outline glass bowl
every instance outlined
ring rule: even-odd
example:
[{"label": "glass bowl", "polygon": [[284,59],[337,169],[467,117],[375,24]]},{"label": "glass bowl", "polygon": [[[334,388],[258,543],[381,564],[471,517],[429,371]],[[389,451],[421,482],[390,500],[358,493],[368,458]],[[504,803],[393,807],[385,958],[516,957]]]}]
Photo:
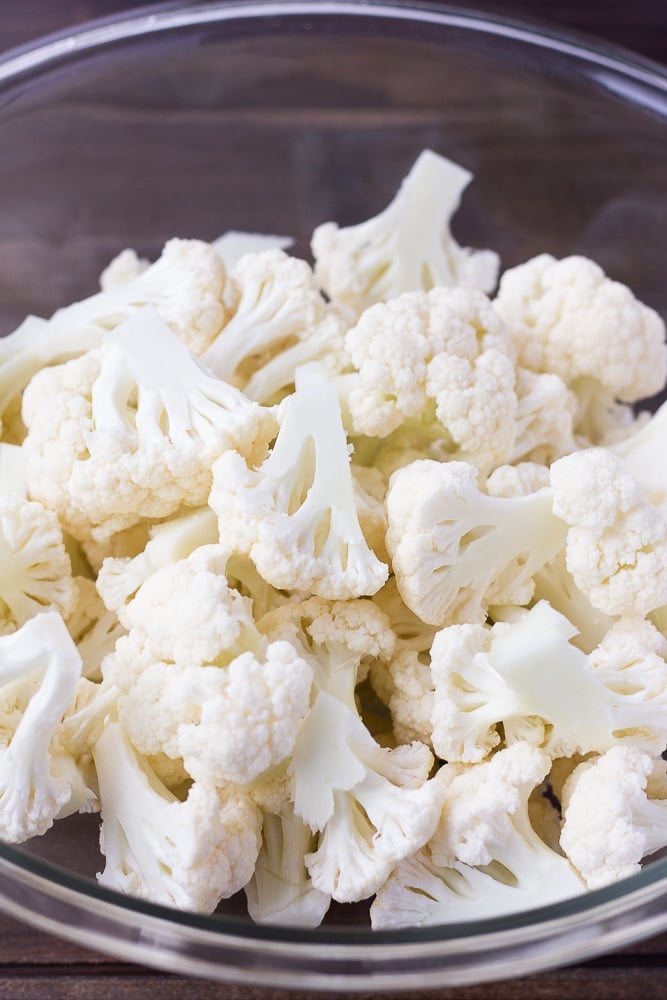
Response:
[{"label": "glass bowl", "polygon": [[[591,255],[646,302],[667,315],[667,174],[664,161],[667,136],[667,72],[619,50],[542,28],[453,8],[309,0],[305,2],[170,4],[87,25],[4,55],[0,62],[0,327],[7,333],[30,311],[43,315],[94,290],[102,267],[126,245],[152,258],[171,235],[212,239],[228,229],[291,234],[298,254],[307,255],[310,232],[327,218],[346,224],[370,217],[387,203],[418,152],[427,146],[468,167],[476,177],[455,220],[455,233],[462,244],[494,247],[507,268],[542,251]],[[187,915],[117,895],[98,886],[97,821],[77,815],[22,848],[0,846],[0,906],[18,918],[89,947],[173,971],[256,985],[345,990],[423,988],[501,979],[587,958],[667,928],[667,860],[654,860],[634,877],[568,902],[510,917],[420,930],[371,933],[363,908],[334,908],[326,925],[313,932],[252,925],[235,898],[210,918]]]}]

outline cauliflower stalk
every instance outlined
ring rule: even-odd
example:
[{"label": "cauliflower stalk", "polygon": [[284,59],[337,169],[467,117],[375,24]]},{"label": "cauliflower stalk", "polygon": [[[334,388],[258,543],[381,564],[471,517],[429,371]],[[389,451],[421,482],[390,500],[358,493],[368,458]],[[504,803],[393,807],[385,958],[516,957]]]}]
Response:
[{"label": "cauliflower stalk", "polygon": [[376,302],[385,301],[407,291],[426,290],[436,286],[465,286],[491,293],[496,283],[500,258],[493,251],[462,249],[451,234],[449,225],[472,175],[465,169],[430,150],[425,150],[417,159],[392,202],[378,215],[362,223],[343,228],[332,222],[321,223],[314,231],[311,246],[315,262],[315,274],[330,298],[358,312]]},{"label": "cauliflower stalk", "polygon": [[321,597],[340,599],[375,594],[388,578],[388,567],[377,558],[364,539],[356,509],[349,453],[336,391],[322,367],[315,363],[300,367],[295,374],[295,392],[282,403],[279,415],[280,429],[270,455],[258,468],[251,468],[240,454],[230,449],[215,462],[209,504],[218,516],[221,536],[233,552],[250,556],[262,578],[278,589],[304,590]]}]

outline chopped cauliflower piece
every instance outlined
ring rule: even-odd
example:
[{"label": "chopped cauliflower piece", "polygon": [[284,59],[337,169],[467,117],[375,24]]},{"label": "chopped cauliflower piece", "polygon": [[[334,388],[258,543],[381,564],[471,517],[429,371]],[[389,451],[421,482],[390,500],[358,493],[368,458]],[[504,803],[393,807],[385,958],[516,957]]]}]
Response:
[{"label": "chopped cauliflower piece", "polygon": [[478,288],[489,293],[495,288],[500,260],[494,251],[462,249],[451,234],[449,225],[464,190],[473,176],[465,169],[430,150],[425,150],[417,159],[392,202],[378,215],[362,223],[344,228],[332,222],[323,223],[315,229],[311,243],[317,277],[330,298],[359,312],[375,302],[388,300],[407,291],[426,290],[436,286],[462,286]]},{"label": "chopped cauliflower piece", "polygon": [[211,463],[227,449],[237,448],[251,461],[260,461],[275,430],[274,412],[246,399],[240,391],[211,376],[151,308],[146,308],[105,336],[102,347],[62,366],[46,369],[35,376],[24,395],[23,414],[28,430],[25,446],[30,494],[58,513],[62,523],[76,538],[92,536],[102,541],[145,518],[165,518],[186,506],[194,507],[204,505],[211,485]]}]

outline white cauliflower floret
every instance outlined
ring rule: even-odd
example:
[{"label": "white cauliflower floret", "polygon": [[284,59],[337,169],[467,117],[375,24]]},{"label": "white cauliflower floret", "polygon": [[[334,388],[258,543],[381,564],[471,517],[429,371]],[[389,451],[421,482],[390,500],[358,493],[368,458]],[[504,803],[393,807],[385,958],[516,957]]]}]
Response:
[{"label": "white cauliflower floret", "polygon": [[67,627],[76,644],[83,663],[82,676],[94,681],[101,680],[105,657],[114,651],[116,640],[126,633],[115,612],[106,608],[93,581],[84,577],[76,577],[77,602],[73,612],[67,619]]},{"label": "white cauliflower floret", "polygon": [[294,810],[312,829],[321,831],[318,848],[305,858],[314,887],[342,903],[366,898],[376,892],[397,862],[418,850],[430,837],[438,820],[442,804],[442,790],[437,782],[427,779],[434,759],[426,746],[416,743],[390,749],[379,747],[355,711],[325,690],[320,690],[303,724],[289,765],[294,782]]},{"label": "white cauliflower floret", "polygon": [[252,461],[261,460],[276,427],[273,412],[247,400],[240,391],[210,375],[153,310],[146,308],[105,336],[101,349],[59,367],[46,369],[35,376],[24,395],[23,416],[29,431],[24,445],[31,494],[56,511],[71,534],[103,540],[145,518],[165,518],[184,507],[204,505],[211,485],[211,463],[228,448],[237,448]]},{"label": "white cauliflower floret", "polygon": [[485,295],[470,289],[435,288],[428,292],[407,293],[366,310],[345,338],[345,347],[358,374],[343,375],[341,386],[354,433],[385,437],[407,422],[426,437],[439,437],[448,452],[487,467],[509,460],[514,440],[514,423],[517,401],[514,389],[515,377],[507,332]]},{"label": "white cauliflower floret", "polygon": [[342,370],[347,360],[343,345],[345,326],[342,316],[324,300],[311,269],[305,261],[289,256],[280,249],[273,249],[243,256],[229,276],[237,292],[237,303],[229,320],[202,356],[203,363],[217,376],[243,389],[248,397],[259,402],[267,402],[293,383],[295,367],[310,361],[320,361],[334,372]]},{"label": "white cauliflower floret", "polygon": [[81,659],[61,617],[57,612],[49,611],[32,617],[16,632],[0,637],[0,806],[0,838],[15,844],[45,833],[57,818],[86,807],[86,800],[93,795],[87,792],[73,760],[54,737],[64,715],[74,701],[81,672]]},{"label": "white cauliflower floret", "polygon": [[261,814],[248,795],[233,787],[217,788],[211,783],[195,782],[190,788],[186,800],[182,802],[161,783],[146,761],[137,754],[118,723],[109,723],[95,745],[94,758],[99,781],[102,817],[101,847],[106,859],[105,869],[97,878],[104,886],[164,905],[197,912],[212,913],[220,900],[239,891],[252,875],[259,850]]},{"label": "white cauliflower floret", "polygon": [[627,287],[608,278],[598,264],[579,255],[558,260],[548,254],[543,254],[503,273],[495,305],[509,326],[518,352],[518,364],[535,372],[555,373],[571,386],[583,377],[593,379],[614,398],[630,403],[652,395],[661,389],[667,375],[667,358],[664,323],[656,312],[638,301]]},{"label": "white cauliflower floret", "polygon": [[71,326],[66,323],[50,322],[35,316],[28,316],[14,332],[0,339],[0,419],[4,417],[12,426],[16,420],[13,410],[20,402],[21,394],[35,374],[45,367],[65,362],[99,346],[103,331],[95,328]]},{"label": "white cauliflower floret", "polygon": [[448,765],[439,773],[446,787],[442,818],[429,844],[414,857],[402,862],[380,889],[370,911],[373,929],[453,923],[524,911],[581,894],[586,886],[566,859],[549,848],[534,829],[529,816],[529,796],[548,771],[549,757],[528,744],[519,743],[499,752],[486,763],[469,766]]},{"label": "white cauliflower floret", "polygon": [[243,256],[249,253],[255,254],[272,249],[288,250],[295,242],[292,237],[235,230],[228,230],[212,241],[211,245],[222,260],[227,271],[231,271]]},{"label": "white cauliflower floret", "polygon": [[536,373],[517,365],[515,390],[517,397],[513,447],[509,461],[513,463],[524,461],[538,462],[547,465],[578,448],[574,433],[574,423],[577,412],[577,398],[558,375],[551,373]]},{"label": "white cauliflower floret", "polygon": [[0,497],[0,633],[7,633],[22,625],[31,618],[49,608],[56,610],[64,617],[69,617],[77,602],[77,588],[72,576],[70,560],[65,548],[62,531],[56,515],[39,503],[5,495]]},{"label": "white cauliflower floret", "polygon": [[120,639],[105,672],[121,691],[118,706],[119,719],[135,747],[144,754],[164,753],[173,758],[181,758],[188,773],[196,780],[243,785],[255,780],[291,754],[300,721],[308,710],[313,670],[287,641],[270,643],[256,630],[247,599],[229,588],[224,573],[226,557],[216,545],[199,548],[191,557],[158,570],[142,586],[122,615],[129,629],[128,636]]},{"label": "white cauliflower floret", "polygon": [[491,604],[526,604],[533,594],[532,577],[544,564],[554,558],[565,542],[565,526],[553,514],[551,489],[543,489],[528,495],[508,498],[487,496],[479,489],[477,468],[466,463],[452,461],[445,464],[423,459],[393,473],[387,497],[388,525],[387,542],[399,591],[407,606],[428,624],[439,625],[457,622],[482,622]]},{"label": "white cauliflower floret", "polygon": [[[590,659],[570,641],[576,631],[563,616],[554,610],[543,600],[512,623],[498,622],[492,627],[468,624],[448,626],[436,634],[431,651],[431,669],[435,692],[433,714],[433,747],[444,760],[472,762],[482,761],[501,741],[500,724],[507,744],[520,739],[542,746],[554,758],[595,751],[603,752],[622,741],[648,750],[667,743],[667,666],[656,657],[654,639],[649,636],[632,646],[618,637],[616,649],[602,648]],[[636,662],[638,648],[643,660]]]},{"label": "white cauliflower floret", "polygon": [[50,321],[84,337],[98,335],[114,328],[146,306],[152,306],[168,326],[196,355],[202,353],[227,320],[227,308],[225,297],[228,293],[226,272],[220,257],[210,245],[202,241],[173,238],[166,243],[158,260],[145,269],[140,269],[132,280],[114,283],[112,274],[112,287],[56,311]]},{"label": "white cauliflower floret", "polygon": [[103,270],[100,276],[100,288],[102,292],[111,292],[118,289],[139,277],[149,266],[150,262],[146,259],[140,258],[133,248],[125,248],[116,255]]},{"label": "white cauliflower floret", "polygon": [[554,497],[553,512],[568,525],[566,555],[567,568],[576,584],[593,606],[608,615],[615,616],[636,612],[645,615],[667,603],[667,521],[644,496],[637,481],[625,471],[621,460],[607,449],[591,448],[564,457],[552,465],[550,475]]},{"label": "white cauliflower floret", "polygon": [[244,887],[249,915],[256,922],[287,926],[318,927],[330,906],[331,897],[314,888],[306,867],[305,858],[313,849],[315,838],[309,826],[299,817],[295,815],[291,806],[287,805],[278,815],[265,812],[262,827],[262,845],[252,879]]},{"label": "white cauliflower floret", "polygon": [[134,557],[108,557],[103,561],[96,580],[96,587],[107,608],[119,612],[126,606],[149,576],[161,568],[186,558],[200,546],[218,543],[218,529],[216,516],[209,507],[201,507],[150,527],[148,540],[142,551]]},{"label": "white cauliflower floret", "polygon": [[388,664],[376,660],[370,667],[370,679],[374,690],[390,711],[394,736],[398,743],[409,743],[417,740],[430,747],[432,732],[432,719],[434,703],[434,689],[428,658],[414,649],[400,646]]},{"label": "white cauliflower floret", "polygon": [[219,518],[220,535],[226,545],[236,553],[249,555],[261,576],[274,587],[306,591],[326,598],[339,599],[374,594],[387,579],[388,567],[377,558],[364,539],[356,509],[347,440],[343,428],[336,391],[321,367],[314,363],[296,370],[296,392],[284,400],[279,412],[280,429],[271,453],[261,466],[252,470],[240,455],[232,451],[223,454],[213,465],[213,485],[208,502]]},{"label": "white cauliflower floret", "polygon": [[288,640],[312,666],[317,689],[327,691],[356,711],[355,688],[367,676],[370,663],[377,659],[387,660],[393,655],[395,639],[386,616],[368,599],[331,602],[315,597],[300,601],[289,602],[264,615],[258,622],[258,629],[272,641]]},{"label": "white cauliflower floret", "polygon": [[315,229],[311,243],[317,278],[331,299],[360,312],[370,304],[390,299],[406,291],[427,290],[435,286],[468,286],[491,292],[496,284],[499,262],[498,255],[489,250],[478,251],[460,248],[449,230],[450,221],[472,176],[467,170],[429,150],[424,150],[417,159],[393,200],[379,215],[357,225],[341,228],[334,222],[323,223]]},{"label": "white cauliflower floret", "polygon": [[430,835],[439,815],[440,793],[438,786],[427,780],[433,759],[427,747],[418,743],[389,750],[378,745],[360,717],[355,697],[357,683],[365,674],[364,666],[370,658],[389,658],[395,642],[385,615],[368,600],[329,603],[314,597],[297,604],[289,604],[263,617],[259,625],[272,640],[288,639],[314,668],[314,704],[301,725],[288,768],[293,784],[291,797],[295,813],[315,831],[322,831],[318,844],[304,859],[315,889],[342,902],[366,898],[378,888],[396,861],[417,849]]},{"label": "white cauliflower floret", "polygon": [[663,403],[649,419],[638,423],[635,431],[609,448],[621,462],[625,472],[634,477],[647,499],[658,508],[663,516],[667,519],[667,475],[664,470],[662,453],[667,432],[667,403]]},{"label": "white cauliflower floret", "polygon": [[654,759],[637,748],[624,746],[611,748],[603,755],[579,764],[567,780],[563,789],[562,804],[564,819],[560,841],[563,850],[585,879],[589,888],[594,889],[638,872],[641,860],[667,845],[667,796],[653,797],[650,782],[653,773],[660,777],[663,787],[666,767],[664,761]]},{"label": "white cauliflower floret", "polygon": [[543,464],[531,461],[526,461],[511,465],[502,465],[493,470],[484,483],[484,490],[489,496],[509,498],[527,495],[550,485],[549,468]]}]

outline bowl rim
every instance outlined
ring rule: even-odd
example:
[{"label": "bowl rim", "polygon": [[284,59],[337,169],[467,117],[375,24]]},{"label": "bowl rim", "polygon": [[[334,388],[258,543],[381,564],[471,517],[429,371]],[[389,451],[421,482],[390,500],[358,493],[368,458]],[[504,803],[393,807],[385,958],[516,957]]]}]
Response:
[{"label": "bowl rim", "polygon": [[[667,928],[667,860],[659,860],[632,877],[567,901],[509,916],[455,925],[387,931],[331,926],[308,930],[252,924],[227,917],[194,915],[124,896],[0,842],[0,908],[27,923],[80,944],[127,959],[196,976],[262,986],[389,991],[469,984],[518,976],[592,957]],[[172,0],[87,22],[73,30],[60,31],[0,54],[0,92],[32,74],[47,71],[54,65],[116,43],[177,29],[250,18],[343,17],[387,18],[470,30],[541,48],[594,67],[598,83],[667,120],[667,68],[617,46],[565,29],[465,8],[397,0]],[[625,904],[622,914],[615,906],[622,897]]]}]

